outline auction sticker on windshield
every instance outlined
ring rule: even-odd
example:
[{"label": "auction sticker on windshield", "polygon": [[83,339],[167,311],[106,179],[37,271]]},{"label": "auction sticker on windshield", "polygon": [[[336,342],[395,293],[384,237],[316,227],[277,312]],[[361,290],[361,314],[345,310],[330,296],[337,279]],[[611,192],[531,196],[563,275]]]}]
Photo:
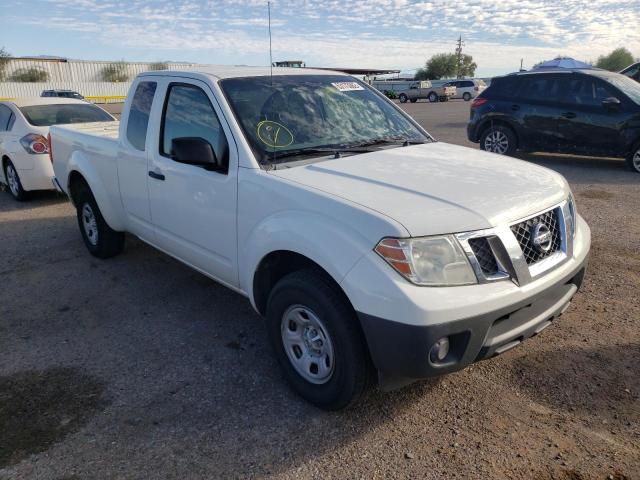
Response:
[{"label": "auction sticker on windshield", "polygon": [[342,92],[349,91],[353,91],[364,90],[364,89],[361,85],[356,82],[335,82],[331,84],[340,91]]}]

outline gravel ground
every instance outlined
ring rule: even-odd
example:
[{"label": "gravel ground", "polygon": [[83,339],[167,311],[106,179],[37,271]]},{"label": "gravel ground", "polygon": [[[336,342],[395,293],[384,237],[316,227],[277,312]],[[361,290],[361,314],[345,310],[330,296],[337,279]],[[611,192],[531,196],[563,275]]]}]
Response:
[{"label": "gravel ground", "polygon": [[[82,244],[71,205],[55,194],[41,194],[29,203],[17,204],[4,192],[0,200],[0,478],[74,479],[317,478],[435,478],[640,479],[640,177],[626,170],[622,161],[529,154],[526,159],[561,172],[570,180],[581,213],[592,227],[593,247],[586,283],[567,313],[537,337],[500,356],[434,382],[421,382],[391,394],[373,393],[357,409],[327,414],[301,401],[285,386],[266,342],[264,325],[245,299],[130,237],[124,254],[107,262],[90,257]],[[439,139],[468,146],[464,130],[470,104],[458,101],[441,104],[420,103],[403,106]]]}]

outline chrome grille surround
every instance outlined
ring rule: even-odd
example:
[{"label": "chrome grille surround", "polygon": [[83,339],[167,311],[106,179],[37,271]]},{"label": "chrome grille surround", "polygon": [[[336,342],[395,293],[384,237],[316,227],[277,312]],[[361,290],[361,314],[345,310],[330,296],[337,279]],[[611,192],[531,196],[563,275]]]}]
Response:
[{"label": "chrome grille surround", "polygon": [[[466,254],[479,282],[486,283],[509,279],[518,285],[524,285],[531,282],[548,271],[557,267],[572,257],[573,253],[572,213],[569,206],[569,202],[566,200],[561,203],[529,216],[512,222],[489,229],[455,234]],[[521,244],[522,238],[518,238],[517,232],[522,225],[531,225],[542,220],[552,231],[552,245],[548,252],[537,257],[527,256],[527,245]],[[489,252],[493,255],[493,262],[488,258]],[[550,224],[555,220],[555,226]]]}]

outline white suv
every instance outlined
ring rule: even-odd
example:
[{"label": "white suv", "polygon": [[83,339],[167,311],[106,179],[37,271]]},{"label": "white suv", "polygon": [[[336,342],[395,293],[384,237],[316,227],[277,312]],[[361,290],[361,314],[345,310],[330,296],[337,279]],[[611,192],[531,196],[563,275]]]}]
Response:
[{"label": "white suv", "polygon": [[482,79],[469,79],[467,80],[457,80],[448,82],[443,86],[451,86],[456,87],[456,94],[451,98],[458,99],[464,99],[465,101],[469,101],[477,96],[488,87]]}]

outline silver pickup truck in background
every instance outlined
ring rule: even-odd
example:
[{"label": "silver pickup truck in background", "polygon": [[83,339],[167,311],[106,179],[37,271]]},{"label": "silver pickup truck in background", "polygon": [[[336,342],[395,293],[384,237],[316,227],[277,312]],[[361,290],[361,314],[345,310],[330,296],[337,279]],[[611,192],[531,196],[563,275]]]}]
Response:
[{"label": "silver pickup truck in background", "polygon": [[402,93],[398,97],[401,103],[405,103],[408,101],[414,103],[420,99],[428,99],[430,102],[447,101],[456,95],[456,86],[444,86],[434,87],[429,80],[412,83],[408,90]]}]

